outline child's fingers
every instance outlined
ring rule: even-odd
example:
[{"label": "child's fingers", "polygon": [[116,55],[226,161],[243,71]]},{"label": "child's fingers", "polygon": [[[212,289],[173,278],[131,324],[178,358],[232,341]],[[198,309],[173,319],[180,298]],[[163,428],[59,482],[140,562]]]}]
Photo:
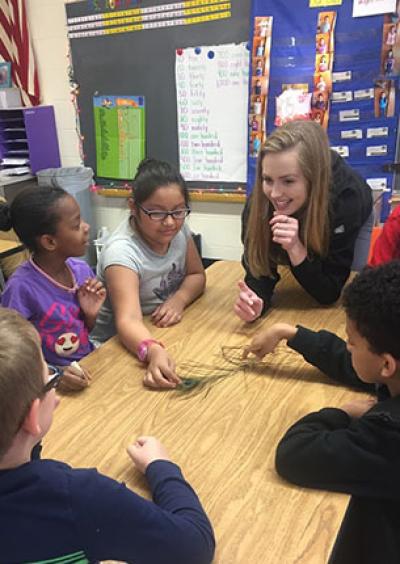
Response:
[{"label": "child's fingers", "polygon": [[242,358],[243,359],[247,359],[247,358],[252,351],[251,348],[251,344],[243,349]]},{"label": "child's fingers", "polygon": [[65,370],[62,378],[60,382],[60,389],[63,391],[77,391],[82,389],[88,386],[88,382],[83,378],[73,373],[68,370]]},{"label": "child's fingers", "polygon": [[87,381],[90,382],[92,381],[92,377],[90,373],[90,372],[85,369],[83,369],[84,376]]},{"label": "child's fingers", "polygon": [[156,313],[154,312],[151,317],[154,324],[157,325],[163,317],[165,313],[159,312]]},{"label": "child's fingers", "polygon": [[[92,379],[90,373],[85,369],[81,366],[79,364],[77,361],[73,361],[68,368],[68,373],[75,375],[83,380],[84,380],[88,385],[91,380]],[[65,376],[65,371],[64,374]]]},{"label": "child's fingers", "polygon": [[135,442],[142,446],[148,442],[149,442],[150,439],[154,439],[153,438],[152,436],[142,435],[138,437],[137,438]]},{"label": "child's fingers", "polygon": [[153,321],[159,319],[159,317],[162,311],[162,304],[155,309],[151,315],[151,317]]},{"label": "child's fingers", "polygon": [[254,343],[249,343],[251,344],[244,348],[242,358],[244,359],[248,358],[249,355],[253,355],[257,357],[258,358],[262,358],[263,354],[262,353],[262,346],[258,344]]},{"label": "child's fingers", "polygon": [[160,327],[165,327],[178,323],[181,319],[182,316],[176,312],[172,310],[167,310],[164,315],[159,321],[156,325]]},{"label": "child's fingers", "polygon": [[148,387],[157,388],[176,388],[177,383],[173,381],[168,379],[165,375],[162,374],[160,370],[154,371],[156,372],[147,371],[145,377],[144,382]]},{"label": "child's fingers", "polygon": [[99,280],[95,279],[92,279],[88,280],[85,286],[87,291],[91,292],[92,293],[96,293],[102,289],[103,287],[103,285]]},{"label": "child's fingers", "polygon": [[96,279],[91,278],[87,278],[89,279],[86,279],[84,285],[83,285],[86,290],[90,291],[96,281]]}]

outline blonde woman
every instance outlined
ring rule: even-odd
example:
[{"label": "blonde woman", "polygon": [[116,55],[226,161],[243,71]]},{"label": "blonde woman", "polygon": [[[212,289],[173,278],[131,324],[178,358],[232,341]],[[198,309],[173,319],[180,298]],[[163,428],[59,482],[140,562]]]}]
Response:
[{"label": "blonde woman", "polygon": [[[287,265],[300,285],[320,304],[330,304],[337,300],[350,273],[357,239],[362,226],[366,232],[363,254],[368,255],[368,234],[372,228],[372,201],[371,190],[364,180],[344,162],[338,154],[330,150],[327,135],[320,125],[312,121],[293,121],[275,130],[267,139],[259,154],[254,190],[245,207],[242,219],[242,236],[244,244],[243,265],[246,271],[245,279],[239,283],[239,295],[234,308],[238,316],[245,321],[250,322],[263,315],[270,305],[275,285],[279,280],[278,265]],[[366,255],[361,261],[366,262]]]}]

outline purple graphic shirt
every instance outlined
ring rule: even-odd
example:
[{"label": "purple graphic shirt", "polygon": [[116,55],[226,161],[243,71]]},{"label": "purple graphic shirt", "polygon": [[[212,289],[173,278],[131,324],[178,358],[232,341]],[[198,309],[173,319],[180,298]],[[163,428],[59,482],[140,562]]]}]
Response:
[{"label": "purple graphic shirt", "polygon": [[43,355],[48,363],[59,365],[68,365],[73,361],[77,361],[91,352],[93,347],[89,340],[89,332],[84,322],[77,296],[77,291],[87,278],[95,277],[92,271],[84,261],[70,258],[66,261],[75,282],[73,289],[66,287],[53,280],[42,271],[31,261],[27,261],[18,268],[8,281],[1,298],[1,305],[17,310],[21,315],[33,323],[41,336]]}]

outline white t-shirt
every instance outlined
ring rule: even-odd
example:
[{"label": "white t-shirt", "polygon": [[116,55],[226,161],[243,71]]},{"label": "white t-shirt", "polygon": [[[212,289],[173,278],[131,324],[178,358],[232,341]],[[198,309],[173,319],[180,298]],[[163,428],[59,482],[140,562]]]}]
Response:
[{"label": "white t-shirt", "polygon": [[[179,288],[186,275],[186,263],[187,243],[191,235],[189,228],[184,224],[181,229],[170,243],[167,253],[163,255],[156,253],[145,243],[136,230],[132,229],[128,217],[118,227],[107,241],[101,253],[97,267],[97,275],[106,287],[105,272],[108,266],[124,266],[136,272],[139,277],[139,297],[142,313],[146,315],[151,313]],[[104,342],[116,333],[113,310],[108,295],[97,317],[95,326],[90,337],[96,342]]]}]

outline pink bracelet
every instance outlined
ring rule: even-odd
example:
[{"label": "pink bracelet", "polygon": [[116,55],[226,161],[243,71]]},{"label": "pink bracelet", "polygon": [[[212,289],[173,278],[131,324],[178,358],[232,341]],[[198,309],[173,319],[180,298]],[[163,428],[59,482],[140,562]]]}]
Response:
[{"label": "pink bracelet", "polygon": [[139,343],[137,351],[137,355],[138,359],[142,362],[145,362],[147,358],[148,353],[149,345],[153,344],[157,344],[161,346],[162,348],[166,348],[165,347],[162,342],[159,341],[154,339],[145,339]]}]

